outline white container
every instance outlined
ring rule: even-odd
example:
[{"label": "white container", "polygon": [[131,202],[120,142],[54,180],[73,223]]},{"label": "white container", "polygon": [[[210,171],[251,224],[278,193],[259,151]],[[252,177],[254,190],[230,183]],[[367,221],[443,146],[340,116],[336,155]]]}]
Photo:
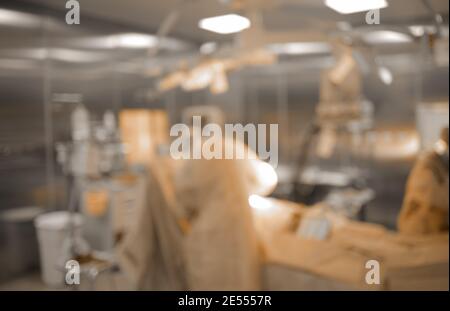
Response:
[{"label": "white container", "polygon": [[449,106],[448,102],[437,102],[433,103],[424,103],[417,106],[416,111],[417,125],[421,140],[421,146],[423,150],[427,149],[431,149],[440,137],[441,131],[444,128],[449,126]]},{"label": "white container", "polygon": [[[69,228],[70,212],[62,211],[44,214],[39,216],[35,219],[35,225],[38,239],[41,267],[41,272],[42,278],[45,284],[51,287],[61,287],[64,283],[64,260],[63,255],[64,244],[69,235]],[[81,236],[83,221],[82,216],[76,213],[73,218],[75,236]]]}]

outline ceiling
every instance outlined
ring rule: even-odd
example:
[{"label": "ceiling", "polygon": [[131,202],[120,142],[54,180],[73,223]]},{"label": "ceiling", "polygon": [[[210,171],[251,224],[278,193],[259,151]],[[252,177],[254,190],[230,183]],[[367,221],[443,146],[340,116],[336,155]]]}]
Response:
[{"label": "ceiling", "polygon": [[[149,32],[154,32],[166,16],[179,4],[181,0],[79,0],[81,9],[81,18],[85,15],[115,23],[129,26]],[[246,0],[264,4],[263,13],[264,26],[272,30],[298,30],[313,26],[319,21],[335,24],[340,21],[346,21],[354,25],[360,25],[364,23],[364,13],[341,15],[326,7],[322,0]],[[185,0],[181,10],[182,13],[172,32],[172,35],[198,43],[214,40],[221,41],[230,39],[233,35],[218,35],[198,28],[197,23],[201,18],[223,14],[234,10],[224,3],[228,0]],[[421,0],[388,0],[389,7],[382,10],[380,15],[382,24],[408,24],[432,22],[430,15]],[[20,0],[24,2],[31,2],[38,5],[44,5],[60,11],[65,11],[65,0]],[[432,7],[448,21],[449,0],[430,0]],[[244,10],[241,14],[247,14]]]}]

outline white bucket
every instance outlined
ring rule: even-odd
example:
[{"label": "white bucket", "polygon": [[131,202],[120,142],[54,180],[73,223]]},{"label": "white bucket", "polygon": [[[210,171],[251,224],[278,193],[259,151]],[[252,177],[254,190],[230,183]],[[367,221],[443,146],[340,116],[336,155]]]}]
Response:
[{"label": "white bucket", "polygon": [[[70,212],[62,211],[44,214],[39,216],[34,220],[39,244],[39,248],[41,267],[41,272],[42,278],[45,284],[51,287],[60,287],[63,285],[64,277],[64,266],[62,262],[63,250],[63,245],[69,233],[69,226]],[[75,235],[81,236],[81,231],[83,223],[82,215],[78,214],[75,214],[73,219]]]}]

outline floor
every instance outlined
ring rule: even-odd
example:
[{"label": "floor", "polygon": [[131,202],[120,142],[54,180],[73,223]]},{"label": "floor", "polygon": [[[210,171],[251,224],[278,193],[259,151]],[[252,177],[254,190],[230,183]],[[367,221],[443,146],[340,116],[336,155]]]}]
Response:
[{"label": "floor", "polygon": [[35,272],[30,274],[20,277],[14,279],[0,284],[0,291],[43,291],[56,290],[46,286],[42,281],[41,277],[39,272]]},{"label": "floor", "polygon": [[68,287],[56,288],[46,286],[41,279],[39,271],[33,272],[6,282],[0,283],[0,291],[51,291],[74,290],[80,290],[115,291],[117,290],[126,291],[131,289],[129,284],[121,273],[104,274],[97,279],[93,285],[82,277],[80,285],[72,288]]}]

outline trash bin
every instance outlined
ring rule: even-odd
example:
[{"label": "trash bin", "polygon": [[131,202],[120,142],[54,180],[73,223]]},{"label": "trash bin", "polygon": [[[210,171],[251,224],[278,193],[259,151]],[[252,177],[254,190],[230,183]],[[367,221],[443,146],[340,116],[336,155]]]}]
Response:
[{"label": "trash bin", "polygon": [[39,264],[38,245],[35,230],[33,224],[34,219],[45,210],[39,207],[31,206],[29,207],[17,207],[5,210],[0,213],[0,281],[4,281],[24,274],[38,268]]},{"label": "trash bin", "polygon": [[[64,278],[64,266],[62,260],[64,243],[69,234],[69,227],[70,213],[65,211],[59,211],[41,215],[35,219],[35,228],[36,226],[38,240],[41,266],[41,272],[42,278],[45,284],[51,287],[59,287],[63,286]],[[83,219],[80,214],[73,214],[74,232],[74,236],[81,236],[82,232]]]}]

